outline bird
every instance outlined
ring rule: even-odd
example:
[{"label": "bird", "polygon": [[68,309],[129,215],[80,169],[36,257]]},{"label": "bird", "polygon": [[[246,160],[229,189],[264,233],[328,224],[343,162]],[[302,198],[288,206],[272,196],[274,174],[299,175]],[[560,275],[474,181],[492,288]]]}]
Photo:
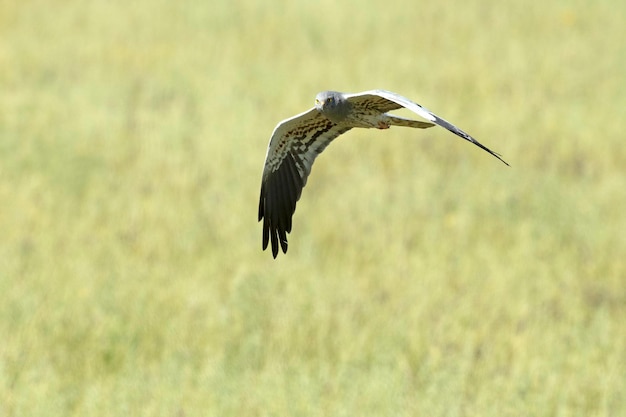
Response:
[{"label": "bird", "polygon": [[[271,136],[266,155],[262,176],[258,214],[258,221],[263,220],[262,249],[266,250],[270,241],[273,258],[277,258],[279,247],[286,254],[288,247],[287,235],[292,229],[292,218],[316,157],[336,138],[354,128],[366,128],[387,129],[393,126],[399,126],[423,129],[438,125],[477,146],[495,157],[508,166],[509,164],[497,153],[483,145],[464,131],[420,105],[394,92],[383,90],[371,90],[358,93],[343,93],[336,91],[324,91],[317,94],[313,108],[278,123]],[[388,112],[405,107],[427,121],[420,121],[394,115]]]}]

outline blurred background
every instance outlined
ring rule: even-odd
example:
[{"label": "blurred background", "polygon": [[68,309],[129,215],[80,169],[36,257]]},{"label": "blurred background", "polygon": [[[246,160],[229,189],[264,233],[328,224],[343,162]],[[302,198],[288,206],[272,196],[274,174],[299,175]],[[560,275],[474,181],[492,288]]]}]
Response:
[{"label": "blurred background", "polygon": [[[626,416],[626,151],[623,144],[626,102],[626,3],[617,0],[477,1],[429,2],[401,1],[133,1],[26,0],[0,3],[0,416],[148,415],[153,416]],[[277,122],[312,107],[316,92],[331,89],[353,93],[376,88],[398,92],[448,119],[503,156],[511,168],[441,128],[425,129],[353,130],[333,143],[318,159],[295,214],[289,252],[275,260],[262,249],[257,213],[261,175],[268,139]]]}]

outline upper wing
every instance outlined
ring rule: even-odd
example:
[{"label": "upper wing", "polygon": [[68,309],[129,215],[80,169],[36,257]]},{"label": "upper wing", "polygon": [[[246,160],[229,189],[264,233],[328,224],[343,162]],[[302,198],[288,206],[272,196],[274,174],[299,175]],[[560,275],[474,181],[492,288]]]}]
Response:
[{"label": "upper wing", "polygon": [[443,127],[462,138],[472,143],[491,154],[507,165],[510,165],[500,157],[500,155],[483,145],[467,133],[418,104],[398,94],[384,90],[373,90],[352,94],[345,94],[344,97],[354,106],[358,108],[367,108],[373,106],[383,112],[386,112],[404,107],[412,111],[425,119]]},{"label": "upper wing", "polygon": [[286,234],[291,231],[293,214],[298,200],[305,185],[315,159],[333,139],[349,130],[350,127],[340,126],[327,119],[316,109],[315,108],[278,123],[272,134],[267,152],[262,178],[258,217],[259,221],[263,218],[263,249],[265,250],[271,240],[273,258],[277,256],[280,242],[283,253],[286,253],[288,244]]}]

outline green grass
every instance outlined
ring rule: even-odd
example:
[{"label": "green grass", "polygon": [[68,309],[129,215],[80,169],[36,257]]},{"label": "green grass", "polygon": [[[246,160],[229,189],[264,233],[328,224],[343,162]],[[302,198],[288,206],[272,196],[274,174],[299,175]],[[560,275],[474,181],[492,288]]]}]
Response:
[{"label": "green grass", "polygon": [[[626,189],[624,131],[626,49],[623,1],[467,2],[360,1],[222,2],[27,0],[0,4],[0,416],[626,416]],[[276,260],[261,250],[261,227],[256,221],[261,169],[270,133],[278,121],[310,107],[319,90],[359,91],[381,87],[406,95],[460,126],[506,158],[511,168],[442,129],[349,132],[319,157],[297,209],[289,253]]]}]

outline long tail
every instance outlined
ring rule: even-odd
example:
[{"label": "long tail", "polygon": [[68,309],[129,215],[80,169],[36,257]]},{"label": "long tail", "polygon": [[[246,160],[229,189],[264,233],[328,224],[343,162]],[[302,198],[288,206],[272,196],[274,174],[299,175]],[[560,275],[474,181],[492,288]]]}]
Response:
[{"label": "long tail", "polygon": [[418,128],[422,129],[429,128],[435,126],[433,123],[418,121],[398,116],[395,115],[385,114],[385,121],[388,125],[393,126],[402,126],[407,127]]}]

